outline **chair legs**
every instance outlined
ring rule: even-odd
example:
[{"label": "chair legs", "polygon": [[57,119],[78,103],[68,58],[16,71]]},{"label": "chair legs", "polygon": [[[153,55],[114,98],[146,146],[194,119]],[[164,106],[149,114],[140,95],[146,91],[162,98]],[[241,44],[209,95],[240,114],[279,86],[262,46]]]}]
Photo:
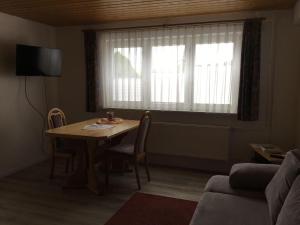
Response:
[{"label": "chair legs", "polygon": [[104,167],[105,171],[105,184],[107,188],[109,185],[109,168],[110,170],[109,166],[109,162],[107,158],[106,157],[104,164],[105,169]]},{"label": "chair legs", "polygon": [[51,165],[50,172],[50,179],[53,179],[54,175],[55,163],[55,156],[53,152],[52,155]]},{"label": "chair legs", "polygon": [[149,183],[151,180],[150,173],[149,169],[147,155],[144,160],[144,164],[147,176]]},{"label": "chair legs", "polygon": [[[108,157],[105,160],[104,164],[105,170],[105,182],[107,188],[109,185],[109,179],[110,161]],[[139,173],[139,165],[138,161],[134,161],[134,167],[136,178],[138,189],[139,190],[141,190],[141,185]],[[151,180],[150,175],[148,164],[147,158],[146,157],[144,162],[147,176],[149,182]]]},{"label": "chair legs", "polygon": [[138,162],[135,162],[135,166],[134,164],[136,177],[138,188],[140,191],[141,187],[139,173]]},{"label": "chair legs", "polygon": [[66,159],[65,169],[65,173],[68,173],[69,171],[70,159],[68,159],[70,158]]},{"label": "chair legs", "polygon": [[74,169],[74,160],[75,156],[73,155],[72,154],[71,161],[71,170],[73,173]]},{"label": "chair legs", "polygon": [[[72,173],[74,170],[74,158],[72,155],[72,158],[70,158],[66,159],[65,169],[65,173],[69,173],[69,169],[71,165],[71,169]],[[53,155],[52,157],[50,169],[50,179],[53,179],[54,178],[54,174],[56,162],[55,160],[56,160],[55,156]]]}]

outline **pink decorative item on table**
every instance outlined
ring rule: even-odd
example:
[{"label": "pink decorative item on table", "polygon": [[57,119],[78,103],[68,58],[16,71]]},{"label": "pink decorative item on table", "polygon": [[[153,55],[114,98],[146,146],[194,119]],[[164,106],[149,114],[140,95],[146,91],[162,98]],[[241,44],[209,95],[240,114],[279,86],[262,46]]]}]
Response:
[{"label": "pink decorative item on table", "polygon": [[101,118],[95,123],[100,124],[119,124],[123,122],[123,119],[119,118],[113,118],[113,120],[109,120],[108,118]]},{"label": "pink decorative item on table", "polygon": [[109,121],[113,121],[114,117],[114,112],[111,111],[106,113],[107,114],[107,118]]}]

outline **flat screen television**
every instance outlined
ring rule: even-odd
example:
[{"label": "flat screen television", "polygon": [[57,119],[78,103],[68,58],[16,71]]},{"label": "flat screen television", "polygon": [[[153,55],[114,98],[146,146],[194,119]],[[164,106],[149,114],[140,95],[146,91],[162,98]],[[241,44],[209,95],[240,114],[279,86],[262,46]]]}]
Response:
[{"label": "flat screen television", "polygon": [[60,76],[61,74],[62,58],[62,54],[60,49],[55,49],[33,46],[17,44],[16,47],[16,75],[19,76]]}]

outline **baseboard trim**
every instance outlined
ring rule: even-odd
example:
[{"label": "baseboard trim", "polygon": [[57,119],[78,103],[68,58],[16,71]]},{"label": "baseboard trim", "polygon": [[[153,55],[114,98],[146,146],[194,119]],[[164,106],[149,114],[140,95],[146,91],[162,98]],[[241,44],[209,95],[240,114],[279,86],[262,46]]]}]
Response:
[{"label": "baseboard trim", "polygon": [[222,174],[228,174],[232,165],[232,163],[225,161],[220,160],[204,159],[191,157],[183,156],[167,155],[163,154],[149,153],[149,160],[150,164],[164,166],[180,168],[187,169],[193,169],[205,172],[215,173]]},{"label": "baseboard trim", "polygon": [[13,168],[3,171],[0,172],[0,178],[3,178],[16,173],[25,169],[39,163],[44,161],[48,159],[48,156],[46,155],[44,155],[38,158],[38,159],[27,161],[26,162],[21,164],[20,166],[20,163],[17,167]]}]

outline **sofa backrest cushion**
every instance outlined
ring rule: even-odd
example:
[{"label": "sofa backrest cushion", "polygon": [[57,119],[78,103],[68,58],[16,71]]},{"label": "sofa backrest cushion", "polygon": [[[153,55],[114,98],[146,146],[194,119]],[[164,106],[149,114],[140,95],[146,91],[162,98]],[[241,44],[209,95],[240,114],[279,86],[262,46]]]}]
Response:
[{"label": "sofa backrest cushion", "polygon": [[300,150],[296,149],[288,152],[279,169],[270,182],[266,188],[265,192],[272,224],[276,225],[275,224],[280,211],[291,187],[300,170]]},{"label": "sofa backrest cushion", "polygon": [[288,194],[280,212],[277,221],[276,225],[299,225],[300,223],[300,175],[298,175],[293,184]]}]

